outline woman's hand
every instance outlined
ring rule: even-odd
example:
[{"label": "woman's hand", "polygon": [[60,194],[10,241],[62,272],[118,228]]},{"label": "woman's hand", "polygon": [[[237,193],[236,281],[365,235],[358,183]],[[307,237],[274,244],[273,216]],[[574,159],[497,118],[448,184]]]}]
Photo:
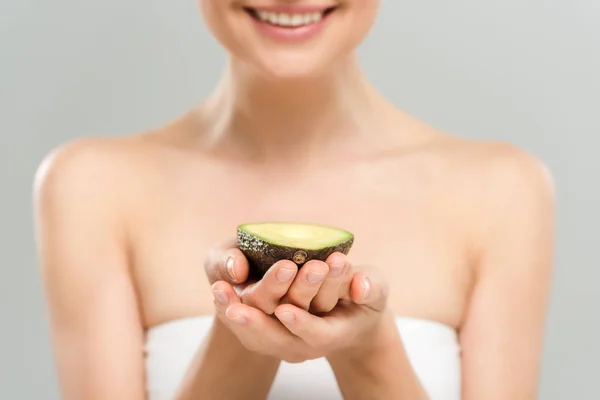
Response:
[{"label": "woman's hand", "polygon": [[238,338],[247,349],[260,354],[267,355],[292,363],[323,357],[327,357],[343,351],[359,352],[373,345],[380,335],[381,322],[387,308],[388,287],[384,279],[374,271],[362,271],[354,274],[350,282],[349,298],[340,302],[332,311],[322,316],[313,315],[304,308],[291,304],[281,304],[275,307],[273,316],[269,316],[254,307],[244,304],[231,285],[224,281],[217,281],[213,286],[217,316]]},{"label": "woman's hand", "polygon": [[[245,256],[236,246],[235,240],[231,240],[218,246],[211,251],[204,266],[211,284],[222,281],[230,284],[234,294],[242,303],[255,308],[269,315],[273,314],[278,306],[283,303],[288,303],[313,313],[326,313],[332,310],[341,298],[348,298],[352,268],[346,257],[340,253],[334,253],[324,262],[314,260],[307,263],[299,270],[294,262],[287,260],[283,260],[276,263],[269,269],[262,279],[257,282],[248,282],[249,270],[249,265]],[[229,292],[220,290],[220,285],[214,292],[214,298],[229,301]]]}]

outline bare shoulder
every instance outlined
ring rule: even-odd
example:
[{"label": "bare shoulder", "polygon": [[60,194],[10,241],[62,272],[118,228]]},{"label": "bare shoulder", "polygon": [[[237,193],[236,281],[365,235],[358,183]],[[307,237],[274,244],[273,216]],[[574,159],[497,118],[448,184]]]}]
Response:
[{"label": "bare shoulder", "polygon": [[539,189],[551,189],[553,186],[553,180],[550,171],[544,161],[538,157],[512,144],[501,142],[485,142],[483,143],[472,143],[473,151],[479,153],[479,161],[483,166],[482,172],[488,176],[496,179],[498,184],[506,184],[510,185],[520,183],[528,183]]},{"label": "bare shoulder", "polygon": [[492,208],[487,211],[495,211],[499,216],[509,211],[515,215],[519,210],[528,212],[532,211],[531,207],[550,207],[554,200],[554,180],[550,170],[544,161],[537,156],[512,144],[503,142],[484,142],[470,141],[463,145],[469,148],[464,151],[463,163],[465,168],[470,168],[483,205]]},{"label": "bare shoulder", "polygon": [[544,203],[552,202],[554,195],[554,181],[550,170],[544,161],[537,156],[513,144],[505,142],[476,140],[465,139],[452,136],[443,136],[436,143],[432,145],[429,153],[441,170],[442,179],[454,186],[459,185],[461,190],[476,204],[483,206],[496,207],[501,208],[508,205],[517,208],[521,205],[526,205],[533,201]]},{"label": "bare shoulder", "polygon": [[[443,175],[452,187],[446,187],[446,193],[450,189],[458,193],[463,217],[462,222],[470,231],[470,244],[477,254],[495,254],[501,259],[517,249],[523,253],[538,257],[547,257],[552,254],[555,213],[555,184],[550,170],[542,159],[531,153],[510,143],[456,139],[452,139],[440,148],[438,157],[445,160],[448,173]],[[528,268],[550,268],[550,262],[539,263],[531,261]]]},{"label": "bare shoulder", "polygon": [[109,137],[93,136],[71,140],[60,145],[53,149],[41,160],[36,172],[34,180],[34,194],[41,200],[51,200],[57,196],[69,196],[77,193],[77,198],[108,200],[122,194],[121,190],[131,184],[131,179],[136,173],[136,165],[142,158],[143,151],[142,135],[133,135],[120,137]]}]

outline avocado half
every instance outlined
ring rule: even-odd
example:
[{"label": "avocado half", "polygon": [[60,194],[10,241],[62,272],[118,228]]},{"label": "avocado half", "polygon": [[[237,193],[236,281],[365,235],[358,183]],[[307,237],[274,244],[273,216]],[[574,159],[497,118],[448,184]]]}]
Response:
[{"label": "avocado half", "polygon": [[260,279],[275,262],[282,260],[290,260],[294,262],[300,267],[310,260],[318,260],[325,261],[332,253],[337,252],[347,255],[354,241],[354,235],[348,231],[328,226],[310,223],[270,222],[250,223],[237,226],[237,237],[238,247],[244,254],[249,262],[251,276]]}]

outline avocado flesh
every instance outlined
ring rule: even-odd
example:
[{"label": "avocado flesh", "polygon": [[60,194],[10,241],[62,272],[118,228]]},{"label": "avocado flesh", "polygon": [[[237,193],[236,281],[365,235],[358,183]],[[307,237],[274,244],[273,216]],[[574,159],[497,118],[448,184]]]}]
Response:
[{"label": "avocado flesh", "polygon": [[348,254],[354,240],[354,235],[350,232],[332,227],[323,225],[307,223],[268,222],[264,223],[257,223],[245,224],[238,226],[237,231],[238,247],[249,260],[251,277],[261,278],[275,262],[286,259],[293,261],[300,267],[310,260],[318,260],[325,261],[332,253],[337,252]]}]

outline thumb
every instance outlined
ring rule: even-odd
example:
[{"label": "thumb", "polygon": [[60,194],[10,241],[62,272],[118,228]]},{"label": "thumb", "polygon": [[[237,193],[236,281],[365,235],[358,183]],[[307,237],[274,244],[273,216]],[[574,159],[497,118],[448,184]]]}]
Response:
[{"label": "thumb", "polygon": [[351,299],[355,304],[365,306],[379,312],[383,311],[387,305],[389,290],[389,286],[388,282],[383,275],[380,270],[373,268],[367,268],[355,273],[351,282],[350,293]]},{"label": "thumb", "polygon": [[247,281],[249,274],[249,263],[245,256],[240,249],[236,247],[236,239],[231,239],[218,244],[211,248],[204,264],[204,268],[209,281],[212,284],[218,281],[224,281],[233,285],[240,284]]}]

